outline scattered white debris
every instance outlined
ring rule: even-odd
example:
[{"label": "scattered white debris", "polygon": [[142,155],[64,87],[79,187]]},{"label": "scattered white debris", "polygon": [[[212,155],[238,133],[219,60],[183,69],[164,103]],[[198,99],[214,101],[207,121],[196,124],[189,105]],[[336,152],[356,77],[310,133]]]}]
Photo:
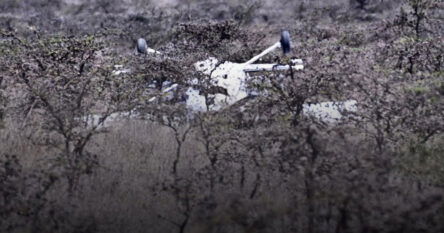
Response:
[{"label": "scattered white debris", "polygon": [[98,126],[98,128],[101,128],[110,126],[112,122],[121,121],[127,119],[137,114],[135,111],[128,111],[126,112],[119,112],[111,113],[105,120],[101,119],[105,116],[104,115],[98,114],[91,114],[84,116],[81,120],[86,123],[89,127],[93,127]]},{"label": "scattered white debris", "polygon": [[[213,94],[209,95],[210,98],[214,98],[213,102],[209,107],[208,105],[209,110],[219,110],[232,104],[247,96],[247,92],[245,88],[245,81],[247,77],[246,73],[243,70],[243,64],[227,62],[217,65],[218,62],[216,58],[210,57],[209,59],[196,63],[195,66],[196,70],[203,72],[204,74],[211,75],[210,85],[226,88],[228,95],[220,94]],[[200,109],[207,109],[205,98],[203,95],[199,95],[199,91],[195,90],[190,87],[187,92],[188,96],[187,105],[191,109],[195,110]],[[203,104],[203,106],[194,106],[197,104]]]},{"label": "scattered white debris", "polygon": [[[167,99],[172,99],[174,95],[175,94],[171,92],[175,90],[176,90],[179,85],[177,84],[172,84],[172,85],[168,87],[163,89],[161,93],[162,93],[162,97],[165,97]],[[148,102],[152,102],[156,100],[158,97],[157,98],[156,96],[149,99]],[[167,82],[164,82],[164,86],[165,84]]]},{"label": "scattered white debris", "polygon": [[[248,96],[249,90],[247,90],[246,83],[249,72],[284,70],[292,69],[299,70],[303,69],[303,63],[301,59],[292,59],[292,68],[288,65],[272,64],[252,64],[256,61],[277,48],[281,47],[281,42],[277,42],[256,56],[244,63],[233,63],[227,61],[221,64],[218,64],[218,59],[211,57],[204,61],[198,62],[195,65],[195,69],[207,75],[210,75],[211,81],[210,85],[221,87],[227,90],[228,95],[220,94],[209,95],[210,98],[213,98],[211,105],[206,106],[206,102],[201,99],[206,97],[198,97],[191,87],[188,91],[192,99],[187,101],[188,107],[192,109],[201,109],[218,110],[231,105]],[[205,104],[205,106],[195,106],[195,104],[201,104]]]},{"label": "scattered white debris", "polygon": [[[195,65],[195,69],[207,75],[211,75],[210,85],[226,88],[228,95],[220,94],[209,95],[210,98],[214,98],[213,102],[208,107],[209,110],[219,110],[231,105],[248,96],[250,91],[246,86],[246,82],[249,76],[248,75],[249,72],[267,71],[278,70],[287,70],[291,68],[287,65],[267,64],[232,63],[228,61],[218,65],[218,59],[211,57],[204,61],[197,62]],[[187,105],[189,108],[194,110],[199,109],[203,109],[207,110],[206,104],[204,96],[200,95],[198,91],[190,87],[187,93],[192,93],[187,101]],[[303,70],[302,59],[294,59],[291,61],[295,64],[292,68],[296,70]],[[194,106],[197,104],[203,104],[203,106]],[[269,48],[276,48],[276,45],[275,45]],[[196,82],[196,79],[191,82]]]},{"label": "scattered white debris", "polygon": [[199,94],[199,91],[194,89],[190,87],[186,92],[187,97],[186,104],[187,108],[193,112],[203,112],[208,111],[205,97]]},{"label": "scattered white debris", "polygon": [[162,53],[156,50],[149,48],[147,48],[147,53],[151,53],[158,54],[158,55],[162,54]]},{"label": "scattered white debris", "polygon": [[114,70],[112,71],[112,75],[118,75],[126,73],[129,73],[131,70],[128,68],[124,68],[123,65],[114,65]]},{"label": "scattered white debris", "polygon": [[178,86],[178,84],[172,84],[172,85],[162,90],[164,91],[161,92],[166,93],[176,89]]},{"label": "scattered white debris", "polygon": [[328,102],[323,102],[311,104],[303,104],[303,110],[304,114],[310,115],[318,118],[328,122],[332,122],[339,121],[343,116],[343,112],[357,112],[357,100],[346,100],[348,101]]},{"label": "scattered white debris", "polygon": [[112,75],[118,75],[128,73],[132,70],[129,69],[124,69],[120,70],[116,70],[112,72]]},{"label": "scattered white debris", "polygon": [[[290,67],[287,65],[273,64],[246,64],[243,70],[244,72],[249,73],[254,72],[273,71],[277,71],[288,70]],[[295,64],[291,66],[293,70],[301,70],[304,68],[302,59],[292,59],[290,63]]]},{"label": "scattered white debris", "polygon": [[[323,102],[303,105],[303,113],[317,118],[323,120],[323,121],[332,123],[337,122],[342,119],[344,112],[357,112],[357,100],[347,100],[347,101],[329,102]],[[126,120],[139,115],[134,111],[129,111],[127,112],[123,112],[113,113],[108,116],[105,121],[101,122],[103,115],[96,114],[92,114],[84,117],[82,120],[90,127],[98,125],[98,128],[110,127],[113,123]],[[198,91],[189,88],[186,94],[188,95],[187,106],[193,112],[206,112],[207,108],[204,97],[200,95]]]},{"label": "scattered white debris", "polygon": [[[216,111],[229,106],[248,96],[252,91],[246,86],[246,82],[249,77],[248,73],[257,72],[294,69],[294,70],[301,70],[304,68],[302,59],[291,59],[292,66],[277,64],[252,64],[262,57],[275,49],[281,47],[281,43],[277,42],[255,57],[244,63],[238,63],[228,62],[220,63],[216,58],[211,57],[206,60],[195,63],[194,66],[196,70],[210,76],[210,85],[226,89],[228,95],[216,93],[214,94],[207,93],[207,99],[201,91],[191,87],[199,84],[199,79],[193,79],[188,83],[190,87],[186,91],[187,98],[186,103],[187,108],[194,112]],[[353,112],[357,111],[357,103],[354,99],[341,102],[325,102],[309,104],[303,104],[303,110],[304,114],[310,115],[326,121],[337,121],[342,118],[344,112]],[[178,89],[178,84],[168,83],[164,83],[167,88],[162,89],[162,98],[165,95],[172,95],[174,91]],[[121,113],[109,116],[104,125],[108,122],[132,115],[131,113]],[[130,72],[130,69],[125,69],[120,65],[116,65],[113,74],[117,75]],[[101,116],[91,115],[91,123],[99,122]],[[151,48],[147,48],[147,53],[162,54]],[[149,102],[155,101],[158,97],[152,97]]]}]

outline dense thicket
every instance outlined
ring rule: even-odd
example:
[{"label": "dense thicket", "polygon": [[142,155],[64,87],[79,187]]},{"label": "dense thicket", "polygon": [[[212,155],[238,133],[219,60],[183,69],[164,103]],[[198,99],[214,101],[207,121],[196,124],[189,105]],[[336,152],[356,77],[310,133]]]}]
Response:
[{"label": "dense thicket", "polygon": [[[444,74],[443,3],[434,0],[362,1],[229,1],[128,1],[4,0],[0,7],[0,232],[352,232],[444,232],[444,100]],[[193,64],[212,55],[221,61],[244,62],[276,41],[282,28],[289,30],[293,40],[291,56],[304,59],[305,69],[301,71],[269,72],[252,76],[249,85],[262,93],[219,111],[192,114],[183,103],[186,89],[196,77],[199,81],[194,87],[204,92],[212,89],[208,76],[196,71]],[[304,114],[302,107],[313,102],[357,100],[357,111],[343,111],[341,120],[331,121]],[[140,37],[146,38],[149,46],[162,51],[162,55],[139,56],[134,54],[135,40]],[[179,83],[174,96],[166,96],[160,91],[169,83]],[[264,58],[263,62],[286,62],[277,52]],[[126,69],[131,72],[115,73]]]}]

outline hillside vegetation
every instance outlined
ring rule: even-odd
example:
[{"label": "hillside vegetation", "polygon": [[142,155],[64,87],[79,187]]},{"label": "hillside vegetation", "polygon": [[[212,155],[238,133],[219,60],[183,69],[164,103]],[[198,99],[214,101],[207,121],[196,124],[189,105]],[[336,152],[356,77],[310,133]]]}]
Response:
[{"label": "hillside vegetation", "polygon": [[[184,233],[231,232],[363,233],[396,232],[444,232],[444,4],[439,0],[315,0],[311,1],[233,0],[144,1],[140,0],[2,0],[0,4],[0,232],[17,233],[63,232],[82,233],[105,232],[175,232]],[[304,59],[304,70],[261,72],[252,76],[249,85],[260,93],[219,111],[192,113],[183,102],[192,79],[200,81],[193,86],[204,94],[213,91],[208,75],[195,71],[194,63],[213,57],[221,61],[244,62],[279,40],[280,30],[289,30],[292,40],[292,49],[289,56]],[[331,121],[303,113],[304,106],[322,102],[348,100],[357,101],[357,111],[343,111],[341,120]],[[136,39],[145,38],[151,48],[162,51],[162,55],[135,55]],[[260,60],[265,63],[289,63],[277,50]],[[166,96],[161,90],[169,83],[180,84],[173,96]],[[127,73],[115,74],[118,69],[130,69]]]}]

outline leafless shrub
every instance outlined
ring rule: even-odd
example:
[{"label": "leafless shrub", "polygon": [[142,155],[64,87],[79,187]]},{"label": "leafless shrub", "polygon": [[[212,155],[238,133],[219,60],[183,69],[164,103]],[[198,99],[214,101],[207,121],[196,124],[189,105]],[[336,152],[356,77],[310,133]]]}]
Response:
[{"label": "leafless shrub", "polygon": [[[113,106],[112,101],[117,99],[112,95],[119,95],[119,91],[112,93],[104,90],[112,88],[113,80],[109,79],[111,71],[99,66],[98,54],[102,47],[93,36],[78,38],[54,36],[42,39],[36,42],[31,42],[16,38],[17,43],[11,45],[10,51],[13,56],[8,60],[3,60],[8,67],[7,74],[12,81],[9,88],[13,92],[23,93],[17,103],[18,117],[22,117],[24,126],[37,126],[47,132],[46,137],[39,135],[29,135],[35,143],[49,145],[61,149],[53,165],[65,167],[66,171],[66,177],[70,182],[70,190],[75,188],[79,175],[90,172],[97,162],[96,156],[84,149],[94,135],[100,132],[99,127],[109,115],[119,109],[119,103]],[[91,123],[88,117],[96,112],[103,112],[102,116],[97,122]]]},{"label": "leafless shrub", "polygon": [[68,211],[75,206],[70,202],[58,203],[51,197],[51,193],[59,180],[59,175],[50,171],[37,169],[28,170],[23,167],[22,162],[18,157],[14,155],[2,154],[0,158],[0,182],[1,186],[0,191],[1,196],[0,203],[1,210],[0,213],[1,218],[0,225],[1,232],[40,232],[44,231],[59,232],[93,232],[95,228],[94,221],[82,218],[78,219],[70,215]]},{"label": "leafless shrub", "polygon": [[[386,21],[356,23],[356,13],[377,14],[376,6],[381,1],[363,1],[367,6],[347,14],[339,8],[348,1],[319,2],[275,3],[276,7],[253,9],[253,5],[232,3],[226,6],[221,2],[190,2],[169,11],[150,11],[150,5],[128,16],[123,8],[99,1],[79,8],[79,17],[94,9],[107,18],[102,26],[92,21],[87,30],[103,27],[102,33],[86,36],[50,36],[37,33],[31,37],[24,37],[11,31],[1,33],[0,75],[3,79],[1,92],[7,101],[2,101],[8,121],[13,119],[23,125],[20,137],[36,149],[34,157],[45,155],[42,168],[31,169],[20,162],[20,157],[2,155],[0,177],[2,199],[0,212],[9,224],[1,224],[2,230],[30,231],[91,232],[157,231],[188,232],[443,232],[442,168],[443,107],[442,50],[439,31],[422,34],[428,28],[436,28],[437,21],[422,18],[419,37],[414,28],[402,23],[416,19],[409,10],[394,20],[388,16]],[[194,77],[202,81],[194,88],[211,89],[205,81],[211,77],[196,72],[192,64],[213,55],[220,61],[243,62],[267,44],[270,36],[249,23],[267,21],[273,32],[281,30],[275,10],[285,5],[282,21],[300,19],[285,26],[294,36],[292,56],[304,58],[304,71],[262,72],[252,76],[250,86],[258,90],[259,95],[249,97],[221,111],[190,114],[182,103],[181,95]],[[304,113],[304,106],[325,101],[343,101],[351,99],[358,101],[356,112],[341,111],[342,118],[334,122]],[[132,39],[145,36],[148,42],[162,50],[162,55],[148,56],[129,55],[134,47]],[[127,111],[134,115],[109,127],[98,127],[115,111]],[[172,83],[180,84],[175,98],[163,98],[161,90]],[[288,63],[286,59],[274,54],[263,61]],[[115,64],[128,68],[131,72],[113,75]],[[99,121],[91,125],[84,116],[100,113]],[[67,186],[76,191],[64,198]],[[287,11],[301,10],[285,19]],[[135,26],[123,28],[123,22],[131,22]],[[197,10],[196,6],[205,6],[208,11]],[[5,136],[6,143],[15,139]],[[231,11],[235,5],[240,12]]]}]

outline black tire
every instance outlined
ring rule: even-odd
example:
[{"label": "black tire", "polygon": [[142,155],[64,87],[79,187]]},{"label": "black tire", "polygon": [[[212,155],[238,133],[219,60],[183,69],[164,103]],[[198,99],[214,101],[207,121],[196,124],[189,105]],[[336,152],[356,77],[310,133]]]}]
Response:
[{"label": "black tire", "polygon": [[137,52],[141,54],[146,54],[147,52],[147,43],[145,39],[141,38],[140,37],[137,41]]},{"label": "black tire", "polygon": [[285,30],[286,31],[282,31],[281,36],[281,37],[280,41],[283,53],[286,54],[290,52],[291,48],[290,36],[289,32]]}]

